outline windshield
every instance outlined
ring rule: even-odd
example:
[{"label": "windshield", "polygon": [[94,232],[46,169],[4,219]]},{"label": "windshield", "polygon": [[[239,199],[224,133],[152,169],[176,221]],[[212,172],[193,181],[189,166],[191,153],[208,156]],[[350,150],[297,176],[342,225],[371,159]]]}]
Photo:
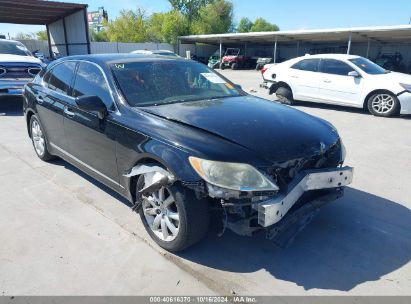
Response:
[{"label": "windshield", "polygon": [[30,52],[23,44],[19,42],[9,41],[0,41],[0,54],[8,54],[24,56],[31,56]]},{"label": "windshield", "polygon": [[348,60],[350,61],[358,67],[365,72],[369,74],[375,75],[380,74],[385,74],[389,72],[371,61],[365,58],[361,57],[357,58]]},{"label": "windshield", "polygon": [[153,54],[157,55],[172,56],[177,57],[177,55],[175,53],[171,52],[163,52],[159,51],[161,52],[153,52]]},{"label": "windshield", "polygon": [[191,61],[181,60],[154,60],[146,61],[123,63],[116,63],[111,65],[114,76],[127,102],[132,106],[142,106],[157,105],[180,102],[238,96],[243,94],[241,91],[236,89],[234,85],[214,72],[205,65]]}]

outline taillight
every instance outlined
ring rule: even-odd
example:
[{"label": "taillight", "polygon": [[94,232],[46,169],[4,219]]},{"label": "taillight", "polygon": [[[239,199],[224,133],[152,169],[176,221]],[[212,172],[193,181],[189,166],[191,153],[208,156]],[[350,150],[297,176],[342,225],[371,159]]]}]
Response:
[{"label": "taillight", "polygon": [[261,74],[263,75],[267,69],[268,68],[264,67],[261,69]]}]

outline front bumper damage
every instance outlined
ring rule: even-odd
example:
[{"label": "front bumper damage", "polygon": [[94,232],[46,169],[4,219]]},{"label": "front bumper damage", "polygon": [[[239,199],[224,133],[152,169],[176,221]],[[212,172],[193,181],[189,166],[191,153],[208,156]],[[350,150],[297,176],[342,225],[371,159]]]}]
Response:
[{"label": "front bumper damage", "polygon": [[280,194],[269,200],[254,204],[253,207],[258,213],[258,224],[265,228],[279,222],[301,197],[306,191],[345,187],[352,182],[353,174],[353,168],[347,166],[347,167],[332,169],[321,169],[307,170],[300,173],[289,186],[289,192],[282,194]]}]

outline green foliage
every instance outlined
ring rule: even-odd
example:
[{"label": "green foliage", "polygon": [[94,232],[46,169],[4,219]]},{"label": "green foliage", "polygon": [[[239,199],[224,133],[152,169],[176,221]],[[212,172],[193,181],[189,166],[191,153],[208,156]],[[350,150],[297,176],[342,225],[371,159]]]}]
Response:
[{"label": "green foliage", "polygon": [[273,31],[278,31],[279,29],[279,28],[276,24],[272,24],[263,18],[257,18],[251,27],[249,31],[250,32],[254,32]]},{"label": "green foliage", "polygon": [[169,0],[169,2],[173,8],[173,9],[178,11],[184,15],[187,19],[189,28],[191,25],[192,21],[198,17],[200,9],[215,1],[213,0]]},{"label": "green foliage", "polygon": [[149,40],[148,29],[148,24],[146,15],[144,10],[138,8],[135,12],[131,10],[123,10],[120,12],[120,16],[113,21],[109,22],[106,27],[106,32],[108,40],[114,42],[144,42]]},{"label": "green foliage", "polygon": [[232,31],[233,17],[233,5],[231,1],[225,0],[217,0],[210,3],[205,6],[200,8],[197,19],[193,21],[191,31],[195,34],[211,34],[224,33]]},{"label": "green foliage", "polygon": [[45,30],[41,31],[36,32],[36,36],[38,40],[40,40],[47,41],[48,39],[47,35],[47,31]]},{"label": "green foliage", "polygon": [[108,42],[109,40],[106,30],[101,30],[103,31],[98,32],[92,29],[90,29],[91,37],[91,41],[96,42]]},{"label": "green foliage", "polygon": [[250,32],[250,30],[253,25],[253,24],[247,17],[243,17],[240,21],[238,25],[237,31],[241,33]]},{"label": "green foliage", "polygon": [[151,41],[169,43],[174,45],[177,41],[177,37],[189,34],[188,27],[188,23],[186,18],[178,11],[174,10],[166,13],[155,13],[149,18],[148,25],[149,30],[148,30]]}]

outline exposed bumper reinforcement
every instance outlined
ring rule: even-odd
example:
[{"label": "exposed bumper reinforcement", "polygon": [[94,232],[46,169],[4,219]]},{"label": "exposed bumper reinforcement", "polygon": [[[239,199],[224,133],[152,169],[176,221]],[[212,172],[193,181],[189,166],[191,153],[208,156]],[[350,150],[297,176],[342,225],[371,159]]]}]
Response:
[{"label": "exposed bumper reinforcement", "polygon": [[283,194],[281,193],[272,199],[258,203],[253,205],[253,207],[258,213],[258,221],[259,225],[266,227],[270,226],[280,221],[291,208],[306,191],[324,189],[337,188],[345,186],[351,183],[353,178],[353,168],[348,166],[342,168],[322,169],[308,170],[304,171],[290,184],[288,193]]}]

